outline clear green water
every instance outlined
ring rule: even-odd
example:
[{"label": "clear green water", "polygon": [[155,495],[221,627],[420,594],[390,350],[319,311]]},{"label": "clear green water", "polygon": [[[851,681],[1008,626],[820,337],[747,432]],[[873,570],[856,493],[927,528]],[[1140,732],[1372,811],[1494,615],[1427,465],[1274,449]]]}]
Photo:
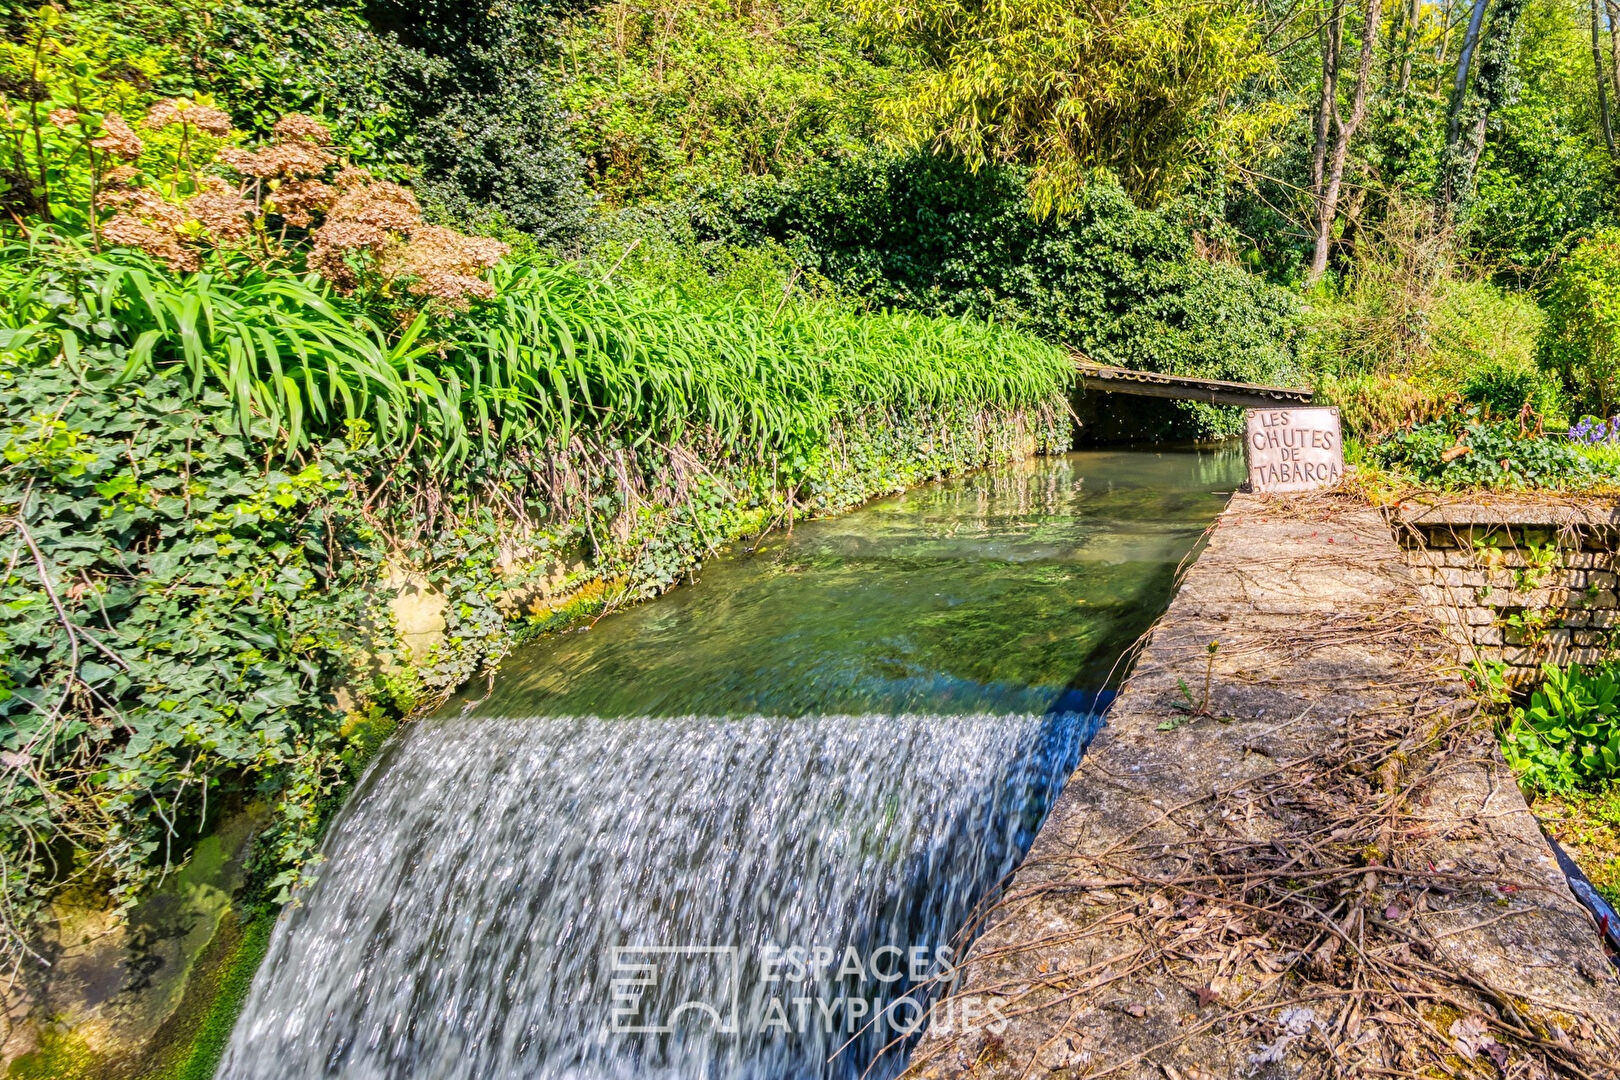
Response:
[{"label": "clear green water", "polygon": [[1175,570],[1242,478],[1241,451],[1113,450],[1040,458],[876,501],[841,518],[798,524],[791,536],[773,535],[757,550],[731,553],[705,566],[696,584],[519,651],[506,662],[481,715],[600,715],[604,716],[1045,711],[1060,705],[1066,693],[1102,690],[1120,655],[1166,606]]},{"label": "clear green water", "polygon": [[[434,719],[406,726],[379,756],[331,827],[316,884],[283,912],[218,1074],[222,1080],[507,1080],[891,1080],[900,1073],[929,999],[979,905],[1013,872],[1099,721],[1117,659],[1166,605],[1174,573],[1241,474],[1241,457],[1227,453],[1115,451],[1043,459],[921,489],[715,560],[693,586],[519,651],[503,667],[488,698],[453,702]],[[794,975],[771,961],[786,950],[841,959]],[[882,956],[927,957],[928,971],[894,972]]]}]

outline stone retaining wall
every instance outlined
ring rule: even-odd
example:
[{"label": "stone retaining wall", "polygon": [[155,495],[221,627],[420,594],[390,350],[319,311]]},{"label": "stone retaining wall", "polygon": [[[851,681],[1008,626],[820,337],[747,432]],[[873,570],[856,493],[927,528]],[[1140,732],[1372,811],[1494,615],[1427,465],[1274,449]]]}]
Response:
[{"label": "stone retaining wall", "polygon": [[1620,548],[1620,515],[1613,506],[1572,504],[1548,505],[1508,501],[1399,507],[1392,516],[1392,525],[1422,594],[1462,652],[1464,661],[1502,662],[1508,683],[1520,686],[1537,678],[1542,664],[1593,663],[1620,653],[1620,583],[1616,553]]}]

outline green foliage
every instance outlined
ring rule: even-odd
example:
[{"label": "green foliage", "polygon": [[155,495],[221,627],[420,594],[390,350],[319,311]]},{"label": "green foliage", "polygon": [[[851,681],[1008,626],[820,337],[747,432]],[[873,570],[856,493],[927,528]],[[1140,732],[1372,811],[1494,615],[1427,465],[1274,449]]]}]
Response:
[{"label": "green foliage", "polygon": [[1481,408],[1485,415],[1499,417],[1514,417],[1526,408],[1539,415],[1553,414],[1559,407],[1557,388],[1536,368],[1499,360],[1486,360],[1467,370],[1461,391],[1464,401]]},{"label": "green foliage", "polygon": [[1366,448],[1366,460],[1403,473],[1421,482],[1447,488],[1581,488],[1613,480],[1616,475],[1566,441],[1535,434],[1525,434],[1516,422],[1489,422],[1473,417],[1459,428],[1446,421],[1436,421],[1414,427]]},{"label": "green foliage", "polygon": [[[181,84],[182,51],[168,39],[176,27],[153,24],[155,6],[138,5],[121,20],[110,5],[93,4],[66,9],[47,4],[28,14],[11,34],[0,36],[0,211],[24,218],[54,221],[79,229],[87,228],[92,189],[92,156],[112,160],[87,142],[105,134],[98,118],[107,112],[138,119],[149,102]],[[82,115],[71,126],[52,123],[49,116],[58,109]],[[200,4],[187,0],[171,9],[175,17],[195,14]]]},{"label": "green foliage", "polygon": [[[408,439],[407,420],[422,420],[441,440],[460,434],[459,402],[418,359],[420,327],[391,343],[372,321],[335,296],[313,276],[303,278],[240,260],[197,275],[174,275],[140,252],[119,249],[95,257],[82,245],[45,236],[33,245],[0,252],[0,260],[8,269],[32,272],[8,276],[17,289],[7,310],[12,349],[44,348],[75,359],[86,345],[85,335],[102,336],[121,359],[125,375],[180,372],[193,392],[207,388],[230,397],[240,433],[265,425],[293,452],[345,431],[347,424],[363,420],[383,445],[397,445]],[[51,303],[59,295],[77,306]]]},{"label": "green foliage", "polygon": [[1543,680],[1525,707],[1515,708],[1502,739],[1504,757],[1519,776],[1538,790],[1566,793],[1581,789],[1596,790],[1620,777],[1620,665],[1610,663],[1588,668],[1576,665],[1563,668],[1550,663],[1543,666]]},{"label": "green foliage", "polygon": [[[928,157],[870,159],[806,171],[788,183],[760,188],[747,201],[711,209],[709,223],[723,239],[776,238],[839,289],[866,295],[876,304],[1002,319],[1105,363],[1157,371],[1272,384],[1298,382],[1290,343],[1298,312],[1294,298],[1220,257],[1219,226],[1194,203],[1176,201],[1153,210],[1139,209],[1119,186],[1101,180],[1089,187],[1070,216],[1038,221],[1028,213],[1022,173],[992,168],[973,176],[962,165]],[[1186,402],[1184,434],[1232,434],[1242,423],[1236,412]],[[1209,224],[1207,234],[1188,222]]]},{"label": "green foliage", "polygon": [[1313,299],[1300,344],[1301,361],[1314,373],[1318,393],[1338,406],[1347,428],[1363,438],[1379,439],[1413,423],[1423,423],[1450,415],[1464,402],[1480,406],[1496,417],[1514,417],[1527,401],[1540,417],[1561,417],[1565,407],[1558,385],[1538,368],[1534,354],[1543,314],[1531,297],[1511,292],[1480,277],[1459,255],[1452,236],[1436,228],[1427,208],[1409,202],[1388,207],[1386,220],[1357,247],[1353,265],[1339,281],[1324,285]]},{"label": "green foliage", "polygon": [[332,122],[336,137],[359,164],[396,179],[409,179],[437,215],[477,227],[518,229],[544,241],[564,241],[582,229],[590,205],[567,119],[546,66],[559,14],[545,6],[507,0],[476,8],[342,0],[316,5],[287,0],[192,0],[209,8],[202,32],[189,45],[190,63],[243,127],[264,136],[274,119],[291,111],[318,115]]},{"label": "green foliage", "polygon": [[1620,374],[1620,228],[1606,228],[1580,243],[1565,261],[1547,293],[1547,323],[1540,341],[1540,363],[1559,377],[1583,407],[1608,417],[1620,403],[1615,381]]},{"label": "green foliage", "polygon": [[560,96],[572,115],[576,142],[587,156],[589,181],[611,206],[679,197],[701,188],[725,187],[752,176],[781,175],[815,161],[857,151],[870,142],[876,125],[874,97],[896,76],[883,57],[863,47],[850,23],[824,4],[757,3],[739,7],[721,0],[619,0],[575,17],[564,32],[555,66]]},{"label": "green foliage", "polygon": [[[525,579],[500,563],[514,541],[539,571],[577,561],[573,584],[610,583],[612,603],[664,589],[722,542],[800,510],[833,510],[877,492],[1023,452],[1025,442],[1067,443],[1054,406],[1072,377],[1061,351],[975,320],[861,312],[835,303],[601,281],[570,268],[531,263],[500,268],[493,300],[400,322],[370,319],[364,298],[341,298],[283,268],[220,261],[209,273],[176,274],[131,251],[101,254],[45,236],[0,252],[0,558],[0,754],[13,779],[0,806],[6,948],[51,885],[88,873],[128,903],[185,852],[227,790],[255,790],[273,809],[260,853],[269,892],[284,898],[300,879],[327,813],[401,711],[456,686],[502,655],[514,639],[500,600]],[[402,563],[447,597],[444,641],[405,670],[377,584]],[[339,686],[361,694],[348,718],[330,704]]]},{"label": "green foliage", "polygon": [[195,394],[172,372],[119,382],[125,359],[110,325],[92,318],[77,296],[47,281],[40,297],[58,317],[86,324],[78,352],[46,364],[17,329],[7,329],[0,369],[0,535],[9,569],[0,582],[0,711],[7,772],[0,846],[7,873],[8,906],[37,898],[36,885],[91,871],[126,903],[154,880],[206,822],[208,803],[227,774],[277,793],[272,861],[290,867],[313,851],[318,805],[340,778],[330,766],[338,739],[322,697],[377,617],[365,588],[381,556],[350,470],[365,467],[366,452],[329,444],[299,466],[265,468],[261,443],[272,434],[263,420],[244,438],[216,393]]},{"label": "green foliage", "polygon": [[1263,46],[1252,5],[1220,1],[1191,5],[1165,0],[1110,0],[1089,5],[1057,0],[988,5],[952,0],[926,0],[901,6],[876,0],[853,0],[851,6],[875,32],[891,37],[922,56],[922,70],[884,103],[886,115],[907,145],[955,154],[974,170],[1007,163],[1026,164],[1030,202],[1038,216],[1068,212],[1097,172],[1105,169],[1136,196],[1150,200],[1181,191],[1190,176],[1210,170],[1210,158],[1240,154],[1282,116],[1282,111],[1238,99],[1237,89],[1272,72],[1273,59]]},{"label": "green foliage", "polygon": [[[84,318],[15,308],[16,343],[78,353],[87,320],[115,341],[130,372],[182,370],[192,386],[228,394],[244,428],[261,417],[292,452],[363,422],[378,444],[396,448],[413,442],[428,459],[450,462],[518,445],[567,444],[581,427],[630,439],[677,441],[695,429],[758,456],[777,452],[789,463],[804,457],[800,446],[824,444],[835,418],[872,407],[913,408],[963,401],[1014,408],[1045,401],[1071,377],[1061,351],[972,318],[942,319],[902,313],[865,314],[830,301],[793,303],[775,311],[751,297],[690,297],[673,287],[658,289],[601,282],[572,269],[535,262],[497,268],[494,300],[438,323],[421,312],[398,334],[386,336],[356,303],[334,295],[314,280],[244,263],[197,275],[173,275],[135,251],[92,256],[76,245],[42,245],[10,253],[16,266],[41,262],[58,267],[55,280],[83,302]],[[19,282],[18,305],[43,294],[40,278]]]}]

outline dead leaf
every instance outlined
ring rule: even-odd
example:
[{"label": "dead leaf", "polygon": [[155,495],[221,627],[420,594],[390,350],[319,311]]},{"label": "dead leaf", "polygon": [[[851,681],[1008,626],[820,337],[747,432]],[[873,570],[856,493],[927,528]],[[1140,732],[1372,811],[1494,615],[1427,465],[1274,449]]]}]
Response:
[{"label": "dead leaf", "polygon": [[1453,1045],[1462,1056],[1470,1060],[1496,1040],[1490,1037],[1488,1023],[1481,1017],[1472,1015],[1460,1018],[1452,1023],[1448,1032],[1453,1041]]}]

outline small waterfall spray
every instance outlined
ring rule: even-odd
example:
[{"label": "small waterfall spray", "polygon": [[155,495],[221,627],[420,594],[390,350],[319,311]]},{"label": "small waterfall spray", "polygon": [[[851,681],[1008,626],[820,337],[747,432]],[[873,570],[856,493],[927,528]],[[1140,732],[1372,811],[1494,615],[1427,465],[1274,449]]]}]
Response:
[{"label": "small waterfall spray", "polygon": [[232,1080],[339,1076],[361,1080],[391,1078],[839,1078],[895,1076],[903,1055],[878,1052],[912,1025],[921,1010],[895,1002],[942,954],[974,906],[1013,867],[1097,722],[1091,713],[1031,715],[458,719],[421,724],[377,763],[334,827],[322,876],[301,906],[286,913],[218,1074]]}]

